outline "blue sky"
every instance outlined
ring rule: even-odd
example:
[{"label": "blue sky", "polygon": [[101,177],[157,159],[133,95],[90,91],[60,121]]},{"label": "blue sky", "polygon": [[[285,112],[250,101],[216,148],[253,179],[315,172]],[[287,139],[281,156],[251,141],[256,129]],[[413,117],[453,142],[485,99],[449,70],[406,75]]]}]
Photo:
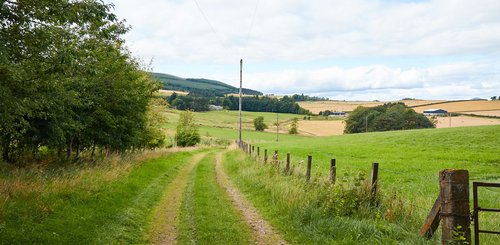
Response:
[{"label": "blue sky", "polygon": [[469,1],[451,0],[432,1],[360,0],[341,1],[331,0],[277,0],[269,1],[251,0],[243,1],[221,0],[150,0],[146,1],[126,0],[107,0],[115,5],[115,11],[119,18],[124,19],[133,28],[126,36],[127,45],[134,55],[148,62],[152,59],[154,71],[185,77],[216,79],[234,85],[238,85],[239,73],[239,58],[244,59],[244,86],[267,93],[280,94],[304,93],[344,100],[393,100],[409,97],[425,99],[469,99],[475,97],[489,98],[494,95],[500,95],[500,13],[500,1],[486,0]]}]

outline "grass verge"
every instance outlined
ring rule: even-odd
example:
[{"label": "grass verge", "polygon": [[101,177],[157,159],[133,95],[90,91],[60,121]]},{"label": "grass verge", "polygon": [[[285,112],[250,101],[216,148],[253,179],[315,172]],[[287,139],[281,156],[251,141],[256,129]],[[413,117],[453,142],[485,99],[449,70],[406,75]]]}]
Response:
[{"label": "grass verge", "polygon": [[250,230],[243,221],[241,216],[232,204],[224,190],[218,184],[216,180],[214,165],[214,155],[210,154],[201,161],[191,175],[191,181],[188,185],[183,203],[181,208],[178,244],[253,244]]},{"label": "grass verge", "polygon": [[151,159],[138,162],[118,162],[114,164],[104,164],[92,167],[77,167],[66,169],[62,168],[45,173],[19,170],[0,176],[2,183],[0,194],[0,243],[9,244],[81,244],[144,243],[146,228],[151,219],[151,211],[163,194],[164,188],[173,178],[177,172],[192,156],[195,152],[178,152]]}]

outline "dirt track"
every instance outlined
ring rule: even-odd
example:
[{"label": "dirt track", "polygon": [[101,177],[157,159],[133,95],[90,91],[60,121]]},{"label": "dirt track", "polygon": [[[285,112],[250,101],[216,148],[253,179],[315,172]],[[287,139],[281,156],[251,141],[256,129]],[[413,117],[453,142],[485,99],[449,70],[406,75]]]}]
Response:
[{"label": "dirt track", "polygon": [[189,174],[193,169],[206,155],[206,153],[201,153],[194,156],[189,164],[180,169],[178,174],[174,180],[169,184],[162,199],[154,212],[154,219],[152,223],[155,225],[151,228],[150,239],[151,244],[176,244],[178,219],[180,208],[189,178]]},{"label": "dirt track", "polygon": [[228,178],[223,169],[221,161],[222,156],[223,152],[221,152],[216,155],[215,164],[216,173],[218,182],[227,192],[234,205],[240,210],[245,220],[251,228],[256,244],[287,244],[275,231],[270,224],[265,221],[258,213],[257,211],[245,198],[230,182]]}]

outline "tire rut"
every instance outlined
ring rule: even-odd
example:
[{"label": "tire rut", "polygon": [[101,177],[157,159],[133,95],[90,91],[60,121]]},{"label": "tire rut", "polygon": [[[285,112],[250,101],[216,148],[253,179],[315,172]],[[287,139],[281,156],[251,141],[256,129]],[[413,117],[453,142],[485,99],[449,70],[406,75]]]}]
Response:
[{"label": "tire rut", "polygon": [[254,239],[256,244],[287,244],[269,223],[261,217],[255,208],[251,205],[237,188],[233,186],[223,169],[222,164],[222,155],[226,152],[220,152],[216,154],[215,162],[215,166],[217,182],[225,189],[232,202],[243,215],[244,219],[251,228]]},{"label": "tire rut", "polygon": [[189,175],[197,164],[209,153],[199,153],[191,158],[191,163],[179,170],[178,174],[172,182],[168,186],[160,202],[155,211],[150,234],[150,239],[151,244],[176,244],[177,234],[178,236],[177,228],[179,220],[179,213],[182,201],[189,179]]}]

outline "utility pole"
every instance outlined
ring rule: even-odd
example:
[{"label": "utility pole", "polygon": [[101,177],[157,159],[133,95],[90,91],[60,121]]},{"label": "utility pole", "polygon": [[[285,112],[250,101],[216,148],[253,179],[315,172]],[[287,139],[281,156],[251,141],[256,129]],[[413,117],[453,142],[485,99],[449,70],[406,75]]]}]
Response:
[{"label": "utility pole", "polygon": [[242,140],[242,67],[243,61],[244,60],[240,59],[240,80],[239,97],[239,129],[238,140],[238,144],[241,144]]},{"label": "utility pole", "polygon": [[279,114],[277,109],[276,118],[276,140],[278,143],[279,139],[279,135],[278,137],[279,133],[279,125],[278,116]]}]

